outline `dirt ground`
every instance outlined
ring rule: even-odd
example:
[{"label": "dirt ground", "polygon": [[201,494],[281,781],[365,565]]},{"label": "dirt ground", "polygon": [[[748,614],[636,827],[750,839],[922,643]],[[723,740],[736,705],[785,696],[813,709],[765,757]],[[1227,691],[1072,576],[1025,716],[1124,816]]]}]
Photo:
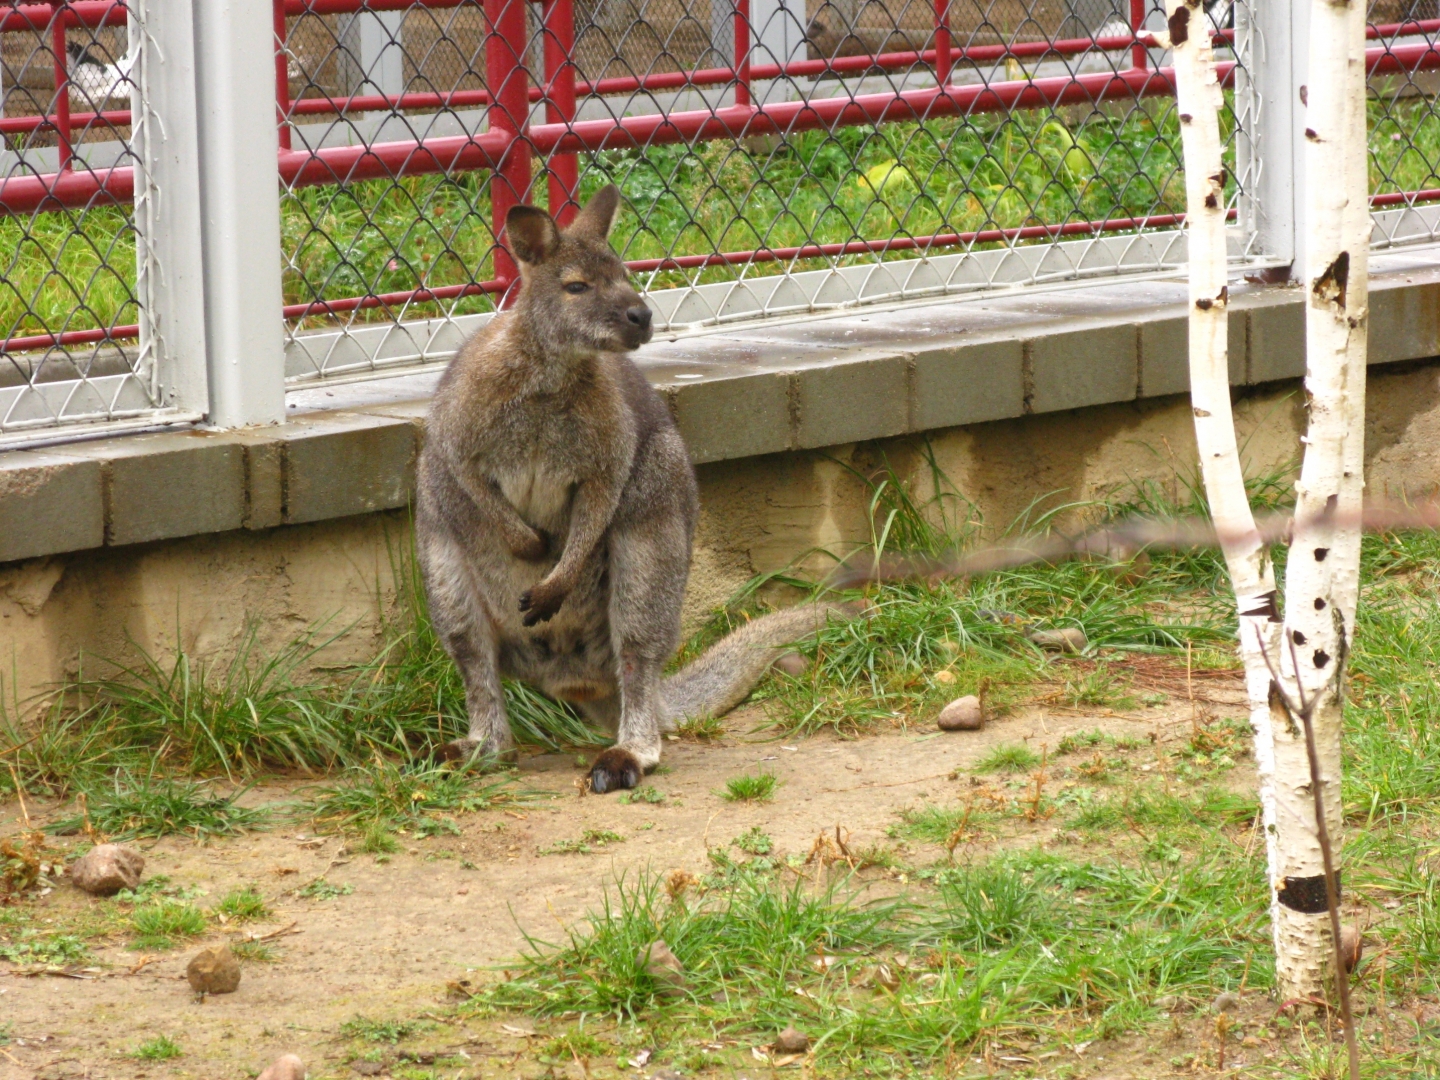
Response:
[{"label": "dirt ground", "polygon": [[[344,839],[293,827],[200,844],[174,837],[144,845],[148,873],[197,890],[202,907],[236,886],[253,885],[269,900],[274,919],[245,931],[270,935],[277,963],[246,963],[239,992],[196,1002],[184,980],[184,965],[201,946],[225,939],[225,927],[180,949],[149,955],[132,952],[123,939],[95,944],[96,965],[66,974],[0,973],[0,1031],[8,1025],[9,1042],[0,1046],[0,1078],[55,1080],[83,1077],[251,1077],[279,1053],[298,1052],[314,1077],[357,1075],[339,1025],[359,1014],[378,1019],[446,1014],[446,982],[493,977],[484,971],[524,949],[526,934],[552,941],[598,906],[606,884],[642,869],[705,871],[707,845],[722,845],[754,825],[771,834],[781,855],[807,852],[821,830],[847,829],[851,850],[884,842],[899,810],[919,800],[950,804],[969,780],[962,773],[996,743],[1055,744],[1067,733],[1090,729],[1177,742],[1190,734],[1189,709],[1162,707],[1115,713],[1029,708],[970,733],[890,732],[846,742],[831,735],[779,741],[750,733],[759,712],[744,709],[727,718],[728,737],[717,743],[670,742],[654,785],[667,795],[662,804],[622,804],[613,796],[579,796],[575,754],[532,755],[522,765],[522,783],[540,794],[531,805],[467,815],[461,836],[403,837],[406,846],[387,861],[346,850]],[[562,1024],[534,1019],[456,1023],[448,1016],[418,1043],[474,1062],[452,1076],[544,1076],[541,1066],[518,1059],[530,1030],[542,1034]],[[1145,1047],[1134,1043],[1097,1046],[1068,1064],[1064,1076],[1154,1076],[1136,1057]],[[758,767],[772,769],[781,780],[773,803],[727,803],[716,794],[728,778]],[[107,901],[86,897],[66,882],[34,902],[36,916],[62,924]],[[586,829],[611,830],[625,838],[588,853],[542,854],[550,846],[579,839]],[[181,1044],[184,1056],[163,1062],[137,1061],[134,1047],[161,1034]],[[295,890],[320,877],[354,892],[324,900],[298,898]],[[1041,821],[1023,840],[1046,843],[1063,825]],[[0,806],[0,835],[18,828],[18,805]],[[898,845],[905,863],[926,864],[939,854]],[[284,800],[293,788],[273,787],[247,795],[247,801]],[[759,1062],[734,1076],[767,1077],[772,1070]],[[1230,775],[1240,788],[1254,783],[1243,766]],[[628,1075],[659,1077],[658,1064]],[[37,821],[53,809],[30,804]],[[899,871],[871,872],[893,882]]]}]

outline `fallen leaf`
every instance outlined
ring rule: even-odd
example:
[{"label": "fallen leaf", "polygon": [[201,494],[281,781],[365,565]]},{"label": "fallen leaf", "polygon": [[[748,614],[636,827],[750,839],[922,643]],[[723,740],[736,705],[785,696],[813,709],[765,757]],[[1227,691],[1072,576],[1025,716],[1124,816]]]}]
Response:
[{"label": "fallen leaf", "polygon": [[521,1028],[506,1024],[502,1024],[502,1029],[509,1034],[515,1037],[522,1038],[528,1038],[535,1037],[537,1033],[534,1031]]},{"label": "fallen leaf", "polygon": [[643,1049],[633,1058],[629,1059],[628,1063],[632,1068],[641,1069],[648,1063],[652,1056],[652,1050],[648,1049]]}]

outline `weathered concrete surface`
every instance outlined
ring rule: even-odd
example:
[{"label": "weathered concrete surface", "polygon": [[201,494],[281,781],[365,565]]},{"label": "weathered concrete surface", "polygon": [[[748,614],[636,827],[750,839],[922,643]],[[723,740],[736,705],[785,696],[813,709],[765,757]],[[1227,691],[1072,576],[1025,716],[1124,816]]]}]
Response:
[{"label": "weathered concrete surface", "polygon": [[[381,641],[381,616],[395,604],[397,570],[408,552],[408,514],[401,508],[316,523],[222,533],[30,560],[0,568],[0,673],[17,672],[21,699],[75,672],[82,656],[125,658],[130,640],[158,655],[169,655],[177,641],[196,656],[218,662],[228,657],[253,629],[261,649],[276,649],[321,623],[324,636],[349,629],[324,655],[325,662],[370,658]],[[867,489],[860,478],[887,466],[928,492],[922,437],[901,437],[715,462],[699,466],[702,510],[686,612],[692,624],[756,573],[778,569],[820,547],[841,553],[868,538]],[[989,526],[1005,526],[1038,498],[1056,502],[1105,498],[1146,480],[1173,490],[1177,477],[1196,468],[1193,429],[1187,398],[1173,396],[947,428],[929,434],[936,461]],[[1370,491],[1417,496],[1440,491],[1440,362],[1371,371],[1367,447]],[[1237,402],[1237,423],[1251,474],[1284,472],[1296,462],[1304,416],[1299,382],[1257,388]]]}]

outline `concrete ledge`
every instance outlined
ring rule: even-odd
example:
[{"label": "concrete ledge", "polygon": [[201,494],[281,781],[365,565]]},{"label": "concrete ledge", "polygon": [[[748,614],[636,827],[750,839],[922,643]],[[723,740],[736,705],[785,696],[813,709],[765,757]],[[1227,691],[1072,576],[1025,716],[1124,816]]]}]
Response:
[{"label": "concrete ledge", "polygon": [[[654,342],[636,357],[669,404],[696,464],[851,443],[1024,416],[1182,394],[1188,391],[1186,287],[1182,280],[1111,280],[1104,283],[915,303],[762,323]],[[99,547],[323,521],[406,506],[411,496],[427,403],[440,372],[431,369],[367,382],[292,392],[290,421],[280,427],[227,432],[192,431],[81,442],[45,451],[0,451],[0,563]],[[1372,256],[1370,362],[1385,364],[1440,357],[1440,252],[1418,250]],[[1234,284],[1230,303],[1231,377],[1237,387],[1298,378],[1304,371],[1304,309],[1301,289]]]}]

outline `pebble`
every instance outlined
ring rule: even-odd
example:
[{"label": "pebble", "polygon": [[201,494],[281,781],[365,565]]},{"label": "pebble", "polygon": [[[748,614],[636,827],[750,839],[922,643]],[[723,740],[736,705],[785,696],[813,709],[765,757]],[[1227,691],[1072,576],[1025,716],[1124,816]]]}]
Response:
[{"label": "pebble", "polygon": [[773,661],[772,667],[792,677],[798,677],[806,674],[809,669],[809,662],[801,653],[790,651],[782,654]]},{"label": "pebble", "polygon": [[1154,1006],[1159,1010],[1165,1012],[1173,1011],[1177,1007],[1179,1000],[1175,995],[1164,995],[1154,1000]]},{"label": "pebble", "polygon": [[227,944],[203,950],[192,958],[186,969],[186,975],[190,985],[197,995],[233,993],[239,986],[241,975],[240,965]]},{"label": "pebble", "polygon": [[94,895],[110,896],[124,889],[135,889],[140,884],[145,863],[145,858],[133,849],[109,843],[95,846],[70,867],[71,880],[79,888]]},{"label": "pebble", "polygon": [[386,1071],[386,1066],[383,1062],[375,1061],[359,1061],[352,1063],[351,1067],[353,1071],[362,1076],[376,1076],[380,1075]]},{"label": "pebble", "polygon": [[805,1053],[809,1048],[811,1042],[806,1034],[791,1025],[782,1031],[774,1041],[774,1050],[784,1053],[795,1054]]},{"label": "pebble", "polygon": [[306,1074],[305,1066],[299,1057],[293,1054],[285,1054],[275,1060],[260,1074],[257,1080],[305,1080]]},{"label": "pebble", "polygon": [[984,726],[983,710],[979,698],[974,695],[967,695],[948,703],[940,713],[937,722],[940,729],[946,731],[961,731],[978,730]]},{"label": "pebble", "polygon": [[1035,630],[1028,635],[1030,641],[1045,650],[1066,653],[1081,653],[1088,647],[1088,639],[1082,630],[1073,627],[1054,630]]},{"label": "pebble", "polygon": [[1240,998],[1238,994],[1231,992],[1222,992],[1214,999],[1213,1008],[1216,1013],[1232,1012],[1238,1010],[1240,1003]]},{"label": "pebble", "polygon": [[942,669],[935,674],[934,679],[935,682],[943,685],[951,685],[956,681],[956,677],[954,673],[947,669]]},{"label": "pebble", "polygon": [[1342,925],[1340,936],[1340,952],[1342,961],[1347,972],[1353,971],[1358,964],[1363,954],[1363,942],[1360,934],[1354,925]]},{"label": "pebble", "polygon": [[682,997],[688,983],[683,966],[663,939],[658,939],[642,949],[637,959],[637,966],[643,967],[646,972],[661,985],[660,991],[663,996],[672,997]]}]

